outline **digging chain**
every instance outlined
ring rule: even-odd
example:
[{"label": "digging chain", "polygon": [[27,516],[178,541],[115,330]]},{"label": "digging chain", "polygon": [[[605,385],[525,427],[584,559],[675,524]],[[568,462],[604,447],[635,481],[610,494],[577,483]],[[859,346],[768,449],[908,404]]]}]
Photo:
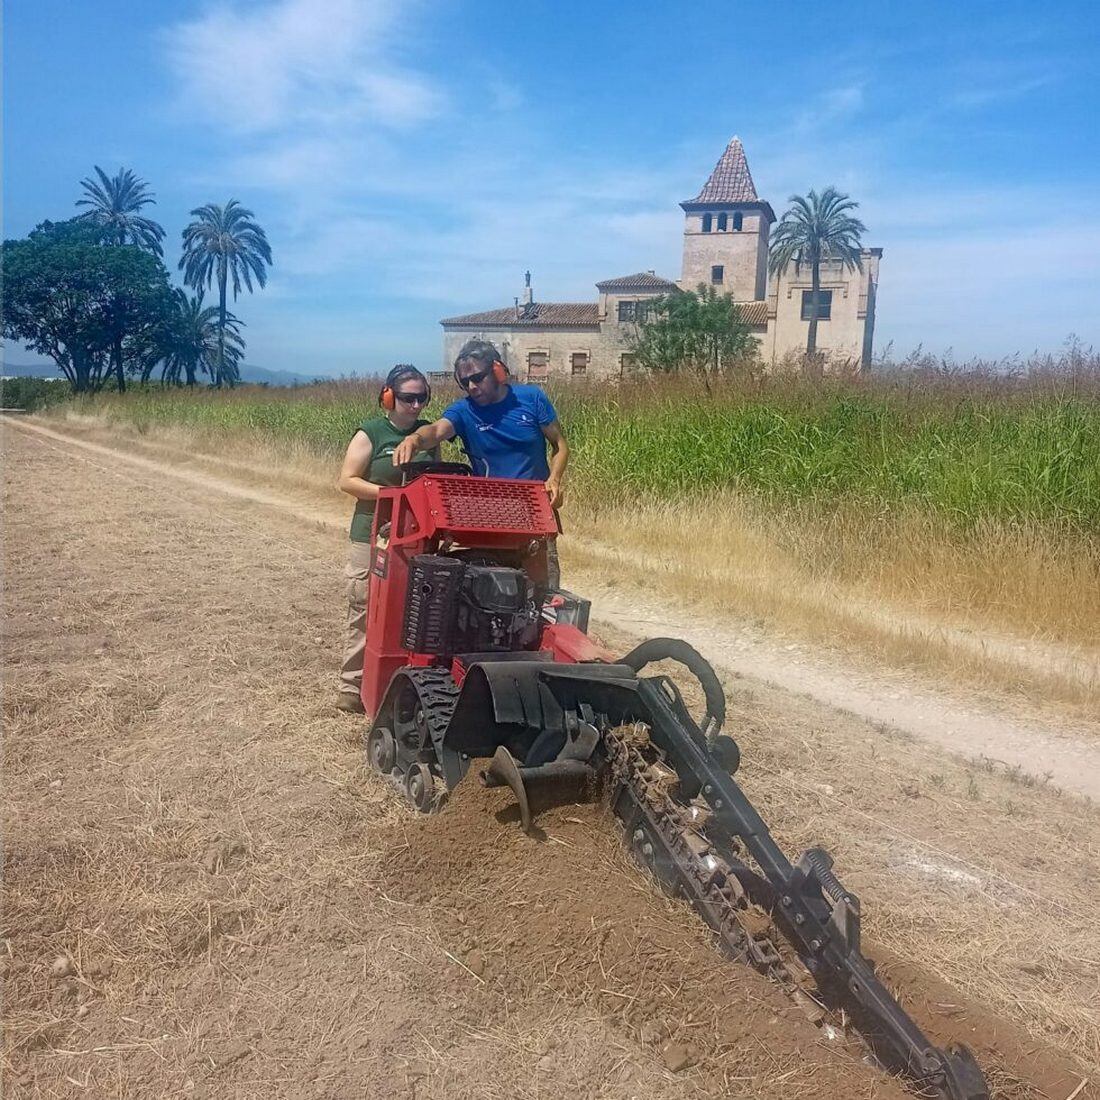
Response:
[{"label": "digging chain", "polygon": [[[627,842],[665,885],[682,893],[717,935],[722,946],[733,958],[747,963],[781,986],[815,1022],[820,1022],[826,1012],[778,952],[772,939],[764,932],[747,928],[742,915],[748,912],[745,893],[738,878],[733,856],[715,848],[703,835],[690,807],[673,801],[640,750],[613,731],[606,732],[604,741],[612,778],[612,807],[627,831]],[[652,850],[655,840],[672,866],[662,865],[661,853]]]}]

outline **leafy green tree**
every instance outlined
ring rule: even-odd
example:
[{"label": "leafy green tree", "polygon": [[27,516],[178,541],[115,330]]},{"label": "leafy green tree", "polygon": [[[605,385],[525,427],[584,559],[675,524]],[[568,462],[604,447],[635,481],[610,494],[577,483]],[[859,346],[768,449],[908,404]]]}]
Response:
[{"label": "leafy green tree", "polygon": [[697,291],[681,291],[651,301],[630,343],[639,366],[657,372],[675,372],[686,369],[698,372],[706,379],[738,366],[755,356],[756,342],[733,300],[709,286],[700,285]]},{"label": "leafy green tree", "polygon": [[228,312],[227,307],[227,285],[231,275],[235,301],[243,284],[252,293],[254,279],[260,288],[266,285],[267,269],[272,263],[271,251],[264,230],[255,222],[253,213],[232,199],[224,207],[209,203],[190,212],[194,220],[183,230],[183,254],[180,264],[186,284],[199,291],[216,283],[219,295],[219,342],[214,384],[220,388],[224,382],[233,385],[234,379],[227,371],[226,357]]},{"label": "leafy green tree", "polygon": [[811,274],[811,312],[807,340],[807,360],[817,362],[817,337],[820,306],[820,266],[823,261],[836,260],[847,270],[862,270],[861,237],[867,228],[850,213],[859,205],[830,185],[819,195],[811,189],[806,196],[792,195],[788,201],[792,204],[772,230],[769,251],[769,270],[774,275],[780,275],[794,262],[796,274],[804,267],[809,267]]},{"label": "leafy green tree", "polygon": [[53,359],[77,393],[96,392],[113,372],[113,352],[117,346],[120,361],[136,366],[146,357],[173,306],[167,272],[158,257],[132,245],[113,246],[104,242],[102,228],[80,218],[60,223],[43,222],[26,239],[4,241],[3,332],[6,338],[23,342],[27,348]]},{"label": "leafy green tree", "polygon": [[95,166],[98,182],[89,177],[81,181],[81,185],[88,197],[77,201],[76,206],[87,206],[92,208],[80,216],[102,227],[109,242],[116,244],[133,244],[158,256],[163,256],[162,241],[165,235],[164,229],[157,223],[139,213],[146,205],[155,204],[155,199],[149,190],[147,182],[136,176],[132,170],[120,168],[115,177],[109,177],[99,166]]},{"label": "leafy green tree", "polygon": [[[204,306],[202,294],[190,296],[177,288],[173,293],[173,312],[170,322],[166,327],[154,360],[150,361],[145,376],[146,380],[158,361],[162,365],[161,378],[165,384],[195,386],[199,372],[208,374],[213,382],[216,376],[219,353],[219,339],[218,306]],[[244,341],[239,331],[240,321],[230,313],[226,315],[224,370],[233,382],[239,380],[239,367],[244,351]]]}]

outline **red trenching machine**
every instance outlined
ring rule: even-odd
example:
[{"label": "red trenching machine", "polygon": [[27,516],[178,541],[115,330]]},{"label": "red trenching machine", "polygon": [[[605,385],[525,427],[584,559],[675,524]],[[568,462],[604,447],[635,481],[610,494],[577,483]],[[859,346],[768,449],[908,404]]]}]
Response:
[{"label": "red trenching machine", "polygon": [[[547,584],[547,544],[559,531],[542,483],[472,477],[467,466],[438,463],[405,467],[406,485],[382,490],[376,506],[362,700],[372,720],[366,740],[369,765],[399,787],[420,812],[435,811],[475,759],[489,758],[480,782],[513,790],[525,830],[533,829],[527,790],[537,784],[566,779],[601,782],[630,847],[666,890],[687,900],[714,931],[723,949],[780,982],[817,1020],[852,1021],[873,1056],[888,1070],[905,1074],[922,1094],[960,1100],[989,1100],[988,1085],[966,1047],[936,1048],[875,975],[873,964],[860,953],[860,900],[837,879],[827,852],[813,847],[791,864],[734,778],[741,756],[734,740],[720,732],[725,718],[725,694],[711,667],[690,645],[671,639],[652,639],[617,659],[587,637],[588,602]],[[703,717],[694,719],[672,678],[640,673],[657,660],[677,660],[697,679],[706,703]],[[750,905],[770,913],[776,937],[741,919]]]}]

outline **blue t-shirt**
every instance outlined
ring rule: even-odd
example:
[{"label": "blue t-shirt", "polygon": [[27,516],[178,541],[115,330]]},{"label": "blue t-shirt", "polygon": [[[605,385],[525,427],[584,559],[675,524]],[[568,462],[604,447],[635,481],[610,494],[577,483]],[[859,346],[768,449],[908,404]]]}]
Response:
[{"label": "blue t-shirt", "polygon": [[556,421],[557,415],[551,402],[538,385],[510,384],[504,399],[490,405],[478,406],[468,398],[460,399],[443,411],[442,416],[452,424],[477,475],[516,479],[545,481],[549,476],[546,441],[541,428]]}]

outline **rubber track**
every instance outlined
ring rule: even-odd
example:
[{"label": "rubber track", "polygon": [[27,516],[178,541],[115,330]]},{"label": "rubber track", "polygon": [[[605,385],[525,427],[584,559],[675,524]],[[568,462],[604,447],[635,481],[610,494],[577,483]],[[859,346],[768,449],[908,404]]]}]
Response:
[{"label": "rubber track", "polygon": [[407,667],[403,671],[416,689],[418,697],[427,719],[430,744],[420,747],[436,749],[440,744],[458,702],[460,688],[447,669],[436,667]]}]

